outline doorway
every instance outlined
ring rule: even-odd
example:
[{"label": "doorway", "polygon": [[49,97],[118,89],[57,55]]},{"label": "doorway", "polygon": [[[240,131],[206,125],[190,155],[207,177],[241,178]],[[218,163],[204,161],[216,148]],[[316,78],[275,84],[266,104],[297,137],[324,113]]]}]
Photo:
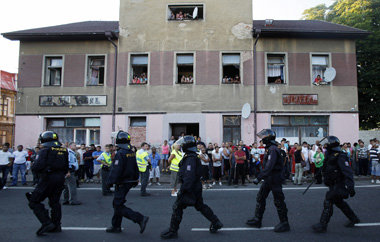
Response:
[{"label": "doorway", "polygon": [[191,135],[199,137],[199,123],[173,123],[175,124],[170,124],[171,134],[172,135],[177,139],[183,133],[186,135]]}]

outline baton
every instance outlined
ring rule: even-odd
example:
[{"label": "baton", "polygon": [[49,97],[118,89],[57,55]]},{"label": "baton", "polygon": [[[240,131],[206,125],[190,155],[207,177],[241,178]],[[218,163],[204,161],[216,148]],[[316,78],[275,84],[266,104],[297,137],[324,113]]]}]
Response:
[{"label": "baton", "polygon": [[[308,186],[303,193],[304,196],[305,194],[314,183],[316,179],[316,176],[314,176],[313,180]],[[320,169],[317,175],[320,175],[318,174],[322,172],[322,169]]]}]

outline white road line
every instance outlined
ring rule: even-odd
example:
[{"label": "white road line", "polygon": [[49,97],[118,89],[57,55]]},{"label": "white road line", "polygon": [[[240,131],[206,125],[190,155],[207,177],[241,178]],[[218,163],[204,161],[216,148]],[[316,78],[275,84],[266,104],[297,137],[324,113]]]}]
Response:
[{"label": "white road line", "polygon": [[375,226],[380,226],[380,223],[358,223],[360,224],[355,224],[356,227],[360,227]]},{"label": "white road line", "polygon": [[106,229],[107,228],[91,227],[62,227],[62,230],[65,230],[69,231],[67,230],[78,231],[105,231]]},{"label": "white road line", "polygon": [[[274,228],[275,227],[271,227],[253,228],[242,227],[238,228],[223,228],[219,230],[222,231],[264,231],[273,230]],[[202,232],[209,231],[209,228],[192,228],[191,231],[196,232]]]}]

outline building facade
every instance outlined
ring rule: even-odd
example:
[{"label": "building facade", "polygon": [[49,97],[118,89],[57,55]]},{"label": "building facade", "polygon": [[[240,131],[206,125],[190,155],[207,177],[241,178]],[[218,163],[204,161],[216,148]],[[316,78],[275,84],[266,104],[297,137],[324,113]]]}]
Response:
[{"label": "building facade", "polygon": [[1,147],[5,143],[9,143],[13,148],[14,144],[15,120],[15,105],[17,90],[17,74],[11,73],[1,70],[0,71],[0,141]]},{"label": "building facade", "polygon": [[[328,134],[336,135],[343,141],[354,141],[358,139],[358,111],[355,40],[368,34],[364,31],[320,21],[252,21],[252,0],[246,0],[194,0],[190,2],[182,0],[144,1],[120,0],[120,18],[118,22],[84,22],[2,34],[7,38],[20,41],[19,101],[16,108],[16,143],[34,144],[40,132],[47,129],[57,131],[64,142],[73,140],[79,144],[105,144],[111,142],[112,123],[114,119],[116,130],[129,130],[135,145],[145,140],[153,144],[159,144],[173,135],[178,136],[182,132],[202,137],[204,142],[243,141],[251,144],[255,139],[255,131],[264,128],[274,128],[280,138],[285,137],[294,142],[306,141],[311,142]],[[111,42],[117,44],[116,101],[114,106],[115,49]],[[331,82],[325,76],[325,70],[335,67],[336,75]],[[247,118],[242,117],[242,108],[247,102],[253,111]]]}]

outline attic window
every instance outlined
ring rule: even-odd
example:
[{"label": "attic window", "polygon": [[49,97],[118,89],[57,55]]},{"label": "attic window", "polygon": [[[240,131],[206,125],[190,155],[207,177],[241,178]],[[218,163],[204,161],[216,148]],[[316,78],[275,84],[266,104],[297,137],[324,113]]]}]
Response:
[{"label": "attic window", "polygon": [[175,21],[194,20],[203,20],[204,16],[204,9],[203,5],[169,5],[168,8],[168,20],[171,21]]}]

